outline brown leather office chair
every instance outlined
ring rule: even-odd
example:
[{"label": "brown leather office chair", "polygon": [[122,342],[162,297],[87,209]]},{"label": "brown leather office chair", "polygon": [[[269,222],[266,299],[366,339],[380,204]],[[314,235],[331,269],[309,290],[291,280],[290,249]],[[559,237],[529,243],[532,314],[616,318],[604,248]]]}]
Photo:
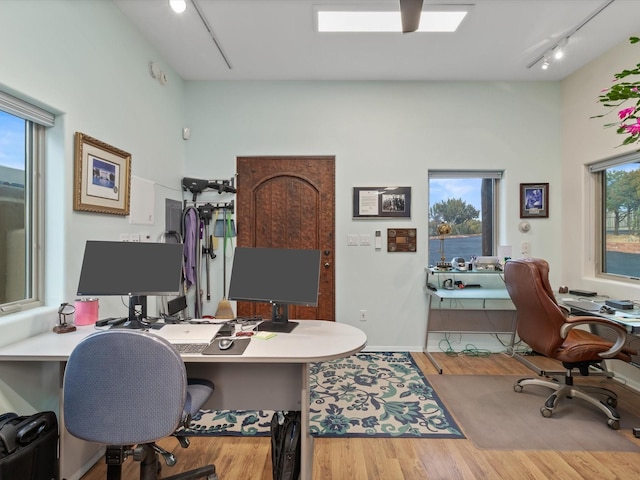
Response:
[{"label": "brown leather office chair", "polygon": [[[617,398],[615,393],[605,388],[586,386],[575,386],[572,373],[575,368],[583,375],[588,375],[590,367],[599,364],[605,359],[618,359],[627,362],[631,361],[630,354],[637,353],[625,346],[626,330],[621,326],[604,318],[585,316],[570,316],[557,303],[548,279],[549,265],[544,259],[521,259],[506,262],[504,272],[506,287],[517,311],[517,329],[519,337],[537,353],[561,362],[565,370],[563,383],[558,380],[541,378],[525,378],[518,380],[514,386],[514,391],[521,392],[526,385],[538,385],[550,388],[554,391],[546,400],[540,410],[544,417],[551,417],[560,398],[579,398],[597,407],[607,415],[609,426],[616,431],[619,427],[619,415],[616,410]],[[581,325],[596,325],[608,328],[615,334],[615,343],[581,328],[574,328]]]}]

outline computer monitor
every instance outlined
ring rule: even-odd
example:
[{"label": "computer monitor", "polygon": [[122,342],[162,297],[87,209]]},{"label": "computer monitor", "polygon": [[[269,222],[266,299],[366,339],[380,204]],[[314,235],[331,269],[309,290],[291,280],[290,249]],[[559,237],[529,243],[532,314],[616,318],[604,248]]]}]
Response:
[{"label": "computer monitor", "polygon": [[147,317],[147,295],[174,295],[180,293],[180,287],[183,253],[183,244],[133,242],[87,241],[77,291],[78,295],[95,296],[128,295],[129,301],[128,322],[124,325],[133,328],[141,328],[139,320]]},{"label": "computer monitor", "polygon": [[320,251],[303,249],[255,248],[239,247],[235,249],[229,289],[229,299],[234,300],[260,302],[268,302],[272,304],[272,318],[259,324],[257,329],[265,331],[290,332],[297,326],[297,322],[291,322],[288,318],[288,305],[317,306],[319,286],[320,266]]}]

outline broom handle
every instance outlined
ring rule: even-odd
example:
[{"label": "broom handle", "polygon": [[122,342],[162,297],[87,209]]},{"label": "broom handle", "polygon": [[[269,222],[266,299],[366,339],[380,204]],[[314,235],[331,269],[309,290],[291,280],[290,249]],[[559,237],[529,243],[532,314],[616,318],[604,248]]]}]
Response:
[{"label": "broom handle", "polygon": [[223,299],[226,299],[226,262],[227,264],[226,255],[227,233],[227,212],[225,208],[223,211],[224,236],[223,241],[224,242],[223,247]]}]

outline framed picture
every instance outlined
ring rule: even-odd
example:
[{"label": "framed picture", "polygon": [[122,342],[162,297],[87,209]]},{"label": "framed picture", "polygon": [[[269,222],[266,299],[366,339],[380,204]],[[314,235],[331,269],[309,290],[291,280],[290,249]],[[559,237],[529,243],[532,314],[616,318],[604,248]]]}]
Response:
[{"label": "framed picture", "polygon": [[549,183],[522,183],[520,186],[520,218],[533,218],[537,217],[542,218],[547,218],[549,215]]},{"label": "framed picture", "polygon": [[131,154],[82,133],[76,131],[75,138],[74,198],[74,210],[121,215],[128,215],[130,210],[131,158]]},{"label": "framed picture", "polygon": [[353,218],[386,218],[411,217],[411,187],[353,187]]}]

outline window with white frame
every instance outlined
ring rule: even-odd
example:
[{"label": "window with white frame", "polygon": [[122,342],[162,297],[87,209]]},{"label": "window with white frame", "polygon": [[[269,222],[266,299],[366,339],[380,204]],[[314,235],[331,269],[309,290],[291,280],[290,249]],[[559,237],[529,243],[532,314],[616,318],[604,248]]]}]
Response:
[{"label": "window with white frame", "polygon": [[[497,236],[497,221],[498,187],[502,175],[502,171],[440,170],[428,170],[429,188],[429,265],[436,265],[443,260],[449,263],[453,257],[461,257],[468,261],[473,256],[495,256]],[[437,228],[443,222],[451,226],[451,233],[439,236]]]},{"label": "window with white frame", "polygon": [[640,152],[634,152],[599,162],[589,166],[590,172],[596,176],[597,193],[596,216],[596,262],[598,266],[596,274],[627,278],[637,280],[640,276]]},{"label": "window with white frame", "polygon": [[34,307],[42,304],[42,244],[43,232],[41,227],[42,169],[44,158],[44,140],[46,127],[53,125],[54,118],[52,114],[8,94],[0,91],[0,315]]}]

